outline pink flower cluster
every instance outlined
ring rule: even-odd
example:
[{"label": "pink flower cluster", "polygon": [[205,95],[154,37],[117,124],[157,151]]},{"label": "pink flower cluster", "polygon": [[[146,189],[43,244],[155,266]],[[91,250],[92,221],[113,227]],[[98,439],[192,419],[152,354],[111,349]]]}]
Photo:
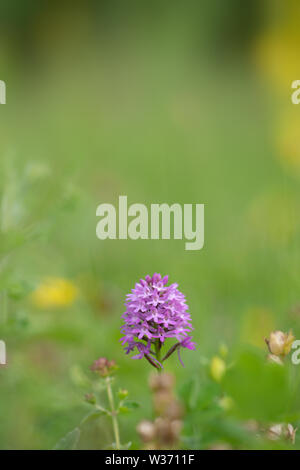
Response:
[{"label": "pink flower cluster", "polygon": [[[127,299],[125,304],[126,310],[122,316],[124,323],[121,330],[124,335],[121,340],[123,344],[127,344],[125,350],[127,354],[136,349],[137,353],[132,359],[140,359],[144,357],[153,365],[158,368],[162,367],[161,362],[168,358],[176,349],[181,362],[179,352],[181,347],[187,348],[193,350],[196,344],[192,342],[189,333],[193,328],[191,324],[191,319],[186,302],[185,297],[178,289],[178,284],[175,283],[167,286],[168,280],[168,276],[163,277],[159,274],[155,273],[152,277],[148,275],[137,283],[131,293],[127,295]],[[167,338],[176,338],[177,342],[167,353],[164,358],[160,360],[160,351]]]}]

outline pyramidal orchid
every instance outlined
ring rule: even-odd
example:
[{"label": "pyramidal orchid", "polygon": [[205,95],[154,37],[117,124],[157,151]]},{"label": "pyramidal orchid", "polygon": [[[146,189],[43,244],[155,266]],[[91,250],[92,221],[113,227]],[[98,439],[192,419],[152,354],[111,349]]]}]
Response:
[{"label": "pyramidal orchid", "polygon": [[[174,283],[168,286],[168,276],[163,277],[159,274],[155,273],[151,278],[149,275],[139,281],[127,296],[125,304],[126,310],[122,317],[124,320],[124,325],[120,328],[124,336],[121,339],[127,354],[133,351],[136,353],[131,359],[140,359],[145,357],[151,365],[160,370],[163,368],[162,363],[173,354],[177,350],[179,360],[183,366],[181,359],[180,354],[181,348],[195,350],[195,344],[192,340],[190,333],[193,328],[191,324],[191,319],[186,302],[185,297],[178,289],[178,284]],[[162,355],[162,350],[165,346],[166,340],[174,338],[177,342]]]}]

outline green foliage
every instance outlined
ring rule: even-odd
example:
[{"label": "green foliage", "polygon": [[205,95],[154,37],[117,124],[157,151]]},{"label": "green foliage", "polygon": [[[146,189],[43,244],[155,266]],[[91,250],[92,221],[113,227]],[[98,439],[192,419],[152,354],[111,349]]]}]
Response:
[{"label": "green foliage", "polygon": [[125,414],[131,411],[131,410],[135,410],[135,409],[139,408],[140,404],[134,401],[126,400],[127,401],[123,401],[121,405],[119,407],[119,412],[123,414]]},{"label": "green foliage", "polygon": [[[300,427],[299,367],[291,365],[289,356],[283,368],[266,363],[264,337],[273,329],[292,330],[299,339],[300,189],[298,172],[278,147],[278,133],[269,129],[277,110],[276,99],[261,89],[254,77],[252,54],[232,55],[260,24],[235,5],[243,2],[214,2],[205,7],[194,1],[191,10],[178,1],[170,13],[166,2],[161,15],[149,15],[149,2],[138,2],[136,17],[120,0],[118,13],[105,4],[98,19],[100,39],[87,34],[89,16],[69,7],[49,15],[32,14],[41,4],[35,0],[26,11],[25,1],[1,2],[2,13],[10,19],[0,49],[0,67],[8,82],[8,104],[0,108],[0,336],[7,344],[8,365],[0,370],[0,448],[47,449],[73,428],[58,444],[58,448],[108,448],[114,440],[104,383],[92,379],[88,369],[94,359],[104,355],[118,362],[118,381],[131,395],[122,392],[114,394],[122,438],[133,448],[140,448],[135,426],[151,414],[151,398],[147,383],[150,366],[142,361],[132,361],[122,350],[119,330],[125,295],[139,277],[156,272],[170,275],[171,282],[178,282],[187,299],[193,321],[196,351],[182,351],[184,369],[172,355],[167,369],[176,375],[177,392],[185,408],[181,447],[185,448],[208,448],[219,442],[238,448],[290,448],[290,443],[261,440],[245,428],[245,420],[288,422]],[[98,240],[95,234],[97,205],[104,202],[115,203],[119,195],[127,194],[129,203],[205,203],[205,246],[201,252],[185,252],[182,240]],[[36,307],[30,295],[47,276],[69,278],[78,286],[79,297],[72,305],[56,308]],[[227,344],[226,371],[218,384],[212,380],[208,370],[211,359],[223,341]],[[83,395],[90,393],[97,398],[84,403]],[[300,449],[300,440],[296,433],[295,449]],[[287,105],[289,89],[282,92]],[[241,345],[251,345],[257,349],[241,349]],[[287,148],[298,149],[292,140]]]},{"label": "green foliage", "polygon": [[224,390],[233,398],[235,405],[235,410],[239,418],[246,419],[256,419],[263,422],[283,422],[289,402],[290,394],[290,387],[287,367],[286,368],[274,363],[267,363],[265,355],[259,354],[255,351],[248,350],[240,352],[237,356],[235,364],[227,373],[224,382]]},{"label": "green foliage", "polygon": [[78,444],[80,437],[80,430],[79,428],[75,428],[74,430],[70,432],[65,436],[55,445],[54,450],[75,450]]}]

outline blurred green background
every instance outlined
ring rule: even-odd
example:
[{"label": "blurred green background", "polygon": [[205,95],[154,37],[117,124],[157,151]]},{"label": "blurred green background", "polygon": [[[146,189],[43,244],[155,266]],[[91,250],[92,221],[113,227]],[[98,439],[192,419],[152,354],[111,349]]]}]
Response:
[{"label": "blurred green background", "polygon": [[[178,391],[184,400],[192,394],[192,404],[187,405],[183,447],[208,447],[219,440],[241,448],[257,446],[239,431],[240,416],[222,415],[201,412],[222,392],[209,378],[205,368],[224,342],[234,363],[240,347],[247,345],[265,355],[264,337],[273,329],[292,330],[296,338],[300,338],[299,251],[300,108],[291,104],[291,82],[300,78],[298,22],[300,13],[298,2],[221,0],[180,2],[144,1],[2,1],[0,8],[0,79],[7,83],[7,105],[0,105],[0,189],[1,193],[0,274],[0,338],[6,341],[8,364],[0,369],[0,448],[49,449],[81,420],[87,409],[78,377],[81,371],[89,375],[89,365],[101,355],[118,362],[118,384],[130,391],[130,397],[140,403],[140,408],[120,419],[122,433],[137,449],[140,445],[135,428],[140,419],[151,417],[151,403],[147,382],[149,363],[131,360],[123,351],[118,339],[125,296],[140,278],[157,271],[170,277],[186,295],[195,328],[196,352],[184,351],[185,369],[172,357],[167,369],[176,373]],[[128,203],[205,203],[205,245],[202,251],[185,251],[183,241],[97,240],[95,208],[102,202],[117,204],[119,195],[128,195]],[[104,448],[112,441],[105,417],[83,431],[79,448]],[[39,290],[48,277],[59,285],[44,298]],[[249,397],[257,394],[255,376],[248,386]],[[293,424],[300,423],[299,402],[292,414]],[[291,372],[297,379],[300,371],[294,366]],[[264,416],[258,402],[259,418]]]}]

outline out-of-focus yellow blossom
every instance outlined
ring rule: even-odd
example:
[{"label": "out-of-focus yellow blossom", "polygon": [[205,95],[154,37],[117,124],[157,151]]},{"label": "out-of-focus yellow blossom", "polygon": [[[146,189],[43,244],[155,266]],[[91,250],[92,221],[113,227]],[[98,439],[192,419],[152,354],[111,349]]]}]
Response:
[{"label": "out-of-focus yellow blossom", "polygon": [[52,308],[65,307],[70,306],[74,302],[78,295],[78,290],[76,286],[70,281],[66,279],[60,278],[47,278],[44,282],[40,284],[37,288],[31,295],[31,299],[35,306],[39,308]]},{"label": "out-of-focus yellow blossom", "polygon": [[218,356],[214,356],[211,361],[210,366],[210,374],[213,379],[217,382],[221,382],[222,379],[226,371],[226,364],[224,360]]},{"label": "out-of-focus yellow blossom", "polygon": [[270,21],[264,33],[260,35],[256,43],[255,52],[256,63],[268,79],[268,84],[273,84],[282,97],[286,97],[287,88],[291,83],[291,81],[299,78],[300,66],[300,57],[299,53],[300,45],[300,32],[299,25],[300,5],[299,0],[290,0],[286,2],[269,2],[268,8],[270,9],[269,14]]},{"label": "out-of-focus yellow blossom", "polygon": [[220,407],[224,410],[227,411],[231,410],[234,404],[234,403],[233,399],[229,396],[224,396],[220,398],[218,402]]},{"label": "out-of-focus yellow blossom", "polygon": [[[300,176],[300,147],[299,143],[300,123],[299,108],[291,103],[292,93],[296,90],[292,89],[292,82],[299,80],[300,74],[300,30],[299,26],[300,4],[299,0],[290,0],[287,2],[269,2],[270,14],[270,20],[268,28],[258,39],[254,48],[255,62],[262,73],[266,78],[266,87],[268,87],[268,92],[273,90],[273,97],[279,106],[278,112],[282,120],[278,129],[274,129],[274,135],[280,161],[284,167],[294,175]],[[289,114],[286,116],[286,108]]]},{"label": "out-of-focus yellow blossom", "polygon": [[[300,116],[299,107],[291,105],[291,109],[288,113],[284,113],[283,117],[282,117],[278,127],[277,137],[278,157],[280,162],[286,171],[290,173],[294,176],[300,176]],[[299,75],[300,77],[300,70]]]},{"label": "out-of-focus yellow blossom", "polygon": [[279,356],[286,356],[290,351],[293,343],[295,339],[291,331],[289,333],[285,333],[281,331],[275,331],[270,333],[270,335],[269,339],[265,339],[268,346],[269,350],[272,355]]},{"label": "out-of-focus yellow blossom", "polygon": [[267,79],[267,84],[272,86],[273,90],[282,98],[286,97],[291,86],[292,81],[299,78],[300,66],[300,58],[299,54],[300,38],[299,26],[297,26],[297,31],[293,31],[288,25],[286,27],[266,33],[263,37],[259,38],[255,52],[255,60],[259,68]]},{"label": "out-of-focus yellow blossom", "polygon": [[222,358],[226,358],[228,354],[228,348],[226,344],[222,343],[219,348],[219,351],[220,355]]}]

